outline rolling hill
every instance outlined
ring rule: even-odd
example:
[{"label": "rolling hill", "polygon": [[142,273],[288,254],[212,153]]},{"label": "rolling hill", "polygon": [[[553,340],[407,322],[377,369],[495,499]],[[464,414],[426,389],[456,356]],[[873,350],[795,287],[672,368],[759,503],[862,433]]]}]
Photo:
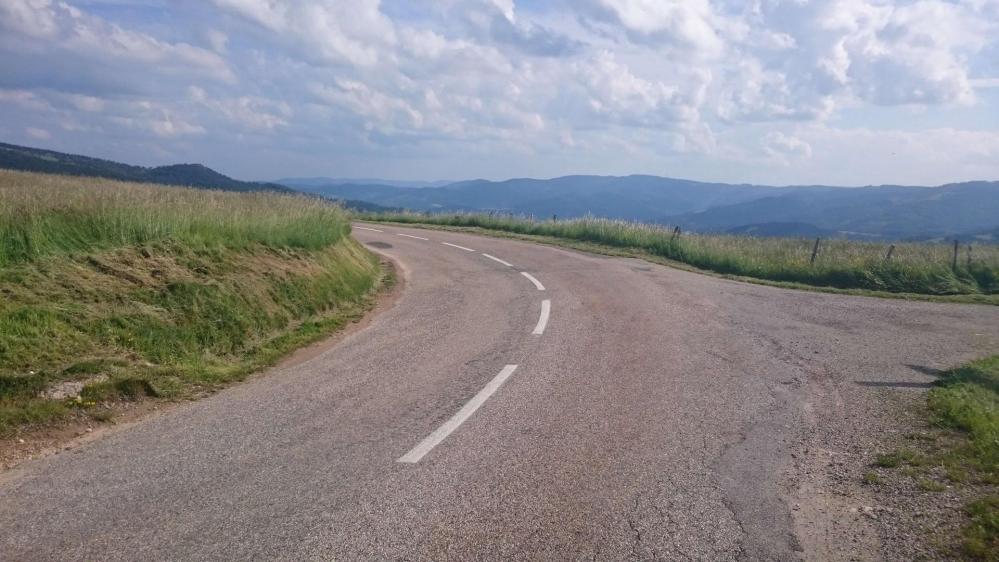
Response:
[{"label": "rolling hill", "polygon": [[373,178],[340,178],[318,177],[303,177],[299,178],[285,178],[274,180],[272,182],[306,192],[332,185],[383,185],[395,187],[423,188],[428,187],[440,187],[454,182],[448,181],[419,181],[393,180]]},{"label": "rolling hill", "polygon": [[567,218],[591,214],[605,217],[677,225],[689,231],[725,232],[763,236],[834,236],[863,239],[928,239],[950,237],[970,238],[976,233],[999,227],[999,182],[971,182],[934,187],[876,186],[853,188],[822,186],[781,187],[709,183],[652,176],[603,177],[599,176],[567,176],[548,180],[516,179],[498,182],[475,180],[419,189],[379,185],[340,185],[312,186],[310,191],[328,196],[370,201],[381,205],[433,212],[466,211],[500,212],[543,217],[555,216]]},{"label": "rolling hill", "polygon": [[279,184],[241,181],[226,176],[200,164],[177,164],[150,168],[125,164],[107,160],[40,149],[0,143],[0,168],[54,174],[97,177],[127,181],[243,192],[260,191],[290,192],[294,190]]},{"label": "rolling hill", "polygon": [[928,239],[950,237],[968,238],[974,233],[999,226],[999,182],[969,182],[932,188],[920,187],[886,186],[848,189],[844,188],[806,187],[792,189],[783,194],[672,217],[670,222],[690,230],[705,231],[730,231],[743,225],[773,225],[791,221],[796,225],[810,225],[818,232],[825,231],[852,238],[891,239]]},{"label": "rolling hill", "polygon": [[329,178],[293,178],[281,180],[287,184],[239,181],[199,164],[180,164],[148,168],[82,156],[0,143],[0,168],[85,176],[233,191],[299,191],[340,201],[349,208],[368,213],[404,209],[435,212],[467,211],[511,213],[518,215],[570,218],[590,214],[603,217],[675,225],[687,230],[760,236],[823,237],[918,240],[950,238],[989,240],[999,228],[999,182],[970,182],[931,187],[889,185],[852,188],[824,186],[774,186],[712,183],[645,175],[619,176],[567,176],[550,179],[470,180],[435,186],[436,182],[395,182],[391,185],[372,183],[379,180],[357,180],[353,183]]},{"label": "rolling hill", "polygon": [[500,182],[477,180],[458,182],[441,187],[416,189],[381,185],[355,184],[330,185],[312,189],[313,192],[335,197],[365,200],[384,205],[424,211],[474,210],[508,212],[527,215],[572,217],[592,214],[609,217],[655,222],[661,222],[674,215],[705,210],[717,206],[743,202],[782,192],[782,188],[761,186],[716,184],[650,176],[626,176],[628,177],[568,176],[548,180],[530,179],[513,179]]}]

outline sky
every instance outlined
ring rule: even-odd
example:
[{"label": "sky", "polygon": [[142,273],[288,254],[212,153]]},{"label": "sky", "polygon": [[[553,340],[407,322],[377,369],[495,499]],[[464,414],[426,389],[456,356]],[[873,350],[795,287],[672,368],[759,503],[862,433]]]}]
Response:
[{"label": "sky", "polygon": [[144,165],[199,162],[241,179],[317,176],[423,180],[647,174],[732,183],[859,185],[891,183],[925,185],[980,179],[999,180],[999,0],[434,0],[162,0],[0,0],[0,140]]}]

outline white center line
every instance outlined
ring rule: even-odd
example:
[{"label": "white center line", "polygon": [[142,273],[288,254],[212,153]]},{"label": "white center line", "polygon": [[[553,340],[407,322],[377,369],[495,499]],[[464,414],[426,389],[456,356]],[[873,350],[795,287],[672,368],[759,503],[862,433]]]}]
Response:
[{"label": "white center line", "polygon": [[382,230],[371,228],[359,226],[355,226],[354,228],[361,230],[371,231],[376,232],[383,232]]},{"label": "white center line", "polygon": [[451,243],[443,242],[441,244],[459,249],[470,252],[474,252],[475,250],[473,249]]},{"label": "white center line", "polygon": [[483,256],[487,258],[497,262],[508,267],[513,267],[512,264],[496,257],[486,253],[482,253]]},{"label": "white center line", "polygon": [[541,283],[540,281],[530,274],[526,272],[521,272],[521,274],[533,283],[539,291],[544,291],[545,287]]},{"label": "white center line", "polygon": [[405,237],[410,238],[426,241],[430,240],[427,238],[412,235],[397,233],[397,236]]},{"label": "white center line", "polygon": [[401,463],[417,463],[428,453],[445,439],[475,412],[513,373],[517,369],[517,365],[506,365],[499,374],[495,377],[452,417],[397,461]]},{"label": "white center line", "polygon": [[548,299],[544,299],[541,304],[541,313],[537,324],[532,333],[534,335],[542,335],[546,328],[549,319],[551,308],[551,301]]}]

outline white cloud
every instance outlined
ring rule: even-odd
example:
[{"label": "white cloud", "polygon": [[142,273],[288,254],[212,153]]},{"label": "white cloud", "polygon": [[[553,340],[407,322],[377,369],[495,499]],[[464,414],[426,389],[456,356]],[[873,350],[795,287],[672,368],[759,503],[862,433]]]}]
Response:
[{"label": "white cloud", "polygon": [[33,92],[25,90],[10,90],[0,89],[0,104],[7,104],[22,109],[43,112],[51,110],[52,106],[44,98]]},{"label": "white cloud", "polygon": [[206,39],[214,51],[221,54],[225,54],[227,51],[229,38],[228,35],[221,31],[216,29],[211,29],[205,32]]},{"label": "white cloud", "polygon": [[231,122],[249,129],[269,130],[289,125],[288,120],[294,113],[288,103],[258,97],[242,96],[231,98],[212,98],[201,88],[192,85],[188,92],[190,100],[216,114],[224,117]]},{"label": "white cloud", "polygon": [[263,26],[274,31],[281,31],[287,28],[288,22],[287,12],[288,8],[282,1],[262,0],[214,0],[219,7],[230,10],[250,19]]},{"label": "white cloud", "polygon": [[696,93],[692,96],[678,84],[643,78],[633,73],[631,69],[618,61],[612,53],[604,51],[577,66],[577,71],[589,95],[589,106],[595,113],[612,121],[640,126],[653,126],[676,122],[698,121],[698,101]]},{"label": "white cloud", "polygon": [[232,75],[224,59],[214,53],[182,42],[172,43],[160,40],[147,34],[128,30],[117,25],[87,14],[63,2],[54,2],[50,0],[7,0],[0,7],[0,26],[14,37],[18,36],[30,40],[43,40],[48,48],[58,47],[73,55],[90,55],[96,58],[126,60],[150,64],[177,65],[202,69],[224,78],[231,79]]},{"label": "white cloud", "polygon": [[779,131],[772,131],[763,138],[763,146],[765,151],[772,157],[785,164],[789,164],[791,159],[800,157],[807,158],[811,157],[812,153],[811,145],[799,138],[785,134]]},{"label": "white cloud", "polygon": [[999,131],[976,131],[951,128],[930,128],[917,131],[891,130],[864,128],[844,129],[815,124],[796,133],[813,148],[810,163],[802,163],[797,175],[818,183],[838,169],[837,182],[852,185],[899,183],[919,185],[937,185],[949,182],[998,178],[995,161],[999,158]]},{"label": "white cloud", "polygon": [[149,132],[158,137],[166,139],[183,136],[204,134],[207,130],[199,125],[188,122],[168,112],[164,112],[158,115],[152,115],[137,117],[125,117],[117,116],[111,117],[110,121],[120,126]]},{"label": "white cloud", "polygon": [[33,127],[28,127],[24,129],[28,136],[35,139],[42,140],[47,140],[51,139],[51,133],[44,129]]},{"label": "white cloud", "polygon": [[49,0],[5,0],[0,6],[0,26],[10,32],[22,33],[31,37],[44,39],[54,37],[59,29],[56,19],[55,9]]},{"label": "white cloud", "polygon": [[368,126],[378,126],[384,130],[400,128],[420,128],[423,124],[423,115],[405,99],[384,94],[374,90],[363,83],[353,80],[337,79],[333,85],[316,85],[312,91],[318,98],[331,104],[345,108],[357,115],[366,118]]},{"label": "white cloud", "polygon": [[[981,131],[936,128],[921,139],[919,123],[897,124],[901,114],[940,123],[960,114],[969,129],[994,127],[996,77],[999,73],[999,0],[688,0],[587,0],[543,5],[509,0],[443,0],[429,4],[392,0],[219,0],[181,5],[164,24],[163,13],[134,6],[120,13],[148,15],[117,20],[118,11],[88,11],[93,4],[50,0],[8,0],[0,4],[0,123],[24,137],[28,127],[57,132],[63,148],[77,143],[84,152],[109,137],[108,147],[141,146],[193,160],[221,159],[268,177],[276,155],[316,173],[376,175],[383,165],[407,166],[408,173],[423,176],[439,165],[449,177],[478,176],[491,169],[506,174],[640,171],[673,175],[740,174],[830,182],[851,176],[836,154],[857,154],[850,142],[874,147],[876,136],[946,154],[953,175],[957,166],[999,176],[999,162],[988,163],[992,140]],[[886,156],[863,172],[873,177],[910,176],[912,168]],[[840,122],[846,115],[850,123],[877,122],[879,127],[851,130]],[[235,142],[249,158],[229,157]]]},{"label": "white cloud", "polygon": [[298,45],[303,56],[329,62],[336,62],[362,66],[371,66],[384,61],[380,60],[381,48],[395,42],[394,24],[380,12],[378,0],[335,0],[319,3],[300,0],[275,1],[269,0],[214,0],[216,4],[221,8],[243,16]]},{"label": "white cloud", "polygon": [[969,83],[967,58],[985,47],[999,28],[996,23],[981,19],[980,10],[965,4],[926,0],[919,2],[900,4],[863,0],[837,0],[826,4],[816,15],[818,29],[826,34],[827,51],[820,59],[820,66],[849,92],[865,101],[881,104],[907,104],[970,103],[974,101],[974,94]]},{"label": "white cloud", "polygon": [[74,106],[82,111],[91,112],[99,112],[103,110],[105,106],[105,100],[97,97],[85,95],[72,94],[68,96],[69,99]]},{"label": "white cloud", "polygon": [[709,1],[705,0],[600,0],[600,4],[614,14],[619,22],[628,30],[647,37],[667,39],[696,53],[711,56],[720,55],[724,47],[724,41],[716,29],[718,17]]},{"label": "white cloud", "polygon": [[502,14],[509,22],[514,23],[516,22],[515,11],[515,5],[514,0],[489,0],[492,5],[502,13]]},{"label": "white cloud", "polygon": [[995,88],[999,88],[999,78],[979,78],[969,80],[970,85],[974,88],[984,89]]}]

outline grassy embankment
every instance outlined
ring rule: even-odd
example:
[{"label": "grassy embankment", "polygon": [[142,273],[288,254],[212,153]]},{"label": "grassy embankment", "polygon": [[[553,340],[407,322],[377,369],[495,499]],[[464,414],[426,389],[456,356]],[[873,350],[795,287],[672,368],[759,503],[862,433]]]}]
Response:
[{"label": "grassy embankment", "polygon": [[999,245],[974,245],[969,261],[967,247],[961,246],[957,268],[952,269],[953,246],[937,244],[896,244],[890,259],[886,259],[888,244],[823,239],[814,263],[810,263],[814,240],[683,234],[675,237],[670,227],[594,218],[554,221],[540,221],[499,215],[391,213],[357,215],[358,219],[450,228],[466,228],[531,237],[538,240],[596,249],[621,250],[636,256],[678,262],[702,270],[720,274],[796,286],[928,295],[964,295],[965,299],[999,304]]},{"label": "grassy embankment", "polygon": [[[347,217],[338,207],[315,199],[263,193],[237,194],[15,172],[0,171],[0,435],[27,424],[48,422],[71,415],[105,419],[114,414],[113,404],[142,397],[183,398],[238,380],[276,360],[291,349],[318,339],[360,315],[371,305],[373,292],[384,280],[377,260],[350,238]],[[53,399],[45,394],[72,381],[85,383],[79,397]]]}]

